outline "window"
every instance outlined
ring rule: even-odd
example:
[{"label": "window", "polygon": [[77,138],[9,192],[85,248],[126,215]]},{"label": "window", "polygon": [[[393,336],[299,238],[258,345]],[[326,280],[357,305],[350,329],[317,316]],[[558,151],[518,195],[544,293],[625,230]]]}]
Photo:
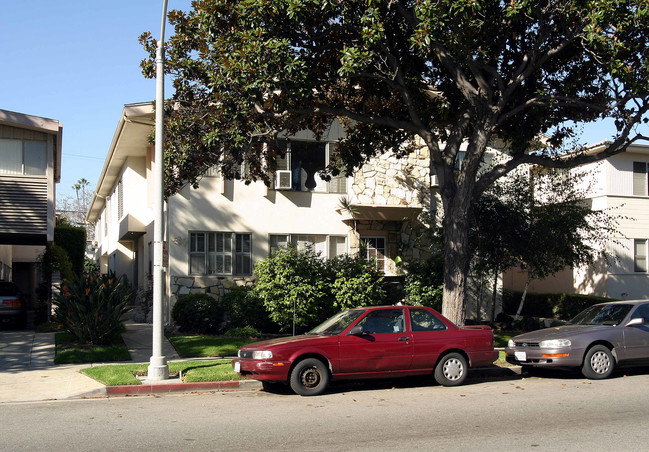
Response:
[{"label": "window", "polygon": [[643,239],[635,239],[634,242],[634,272],[647,272],[647,240]]},{"label": "window", "polygon": [[375,262],[376,266],[379,271],[385,271],[385,256],[386,246],[384,237],[361,237],[361,253],[365,254],[365,259],[369,262]]},{"label": "window", "polygon": [[189,239],[189,275],[252,275],[252,257],[251,234],[240,234],[225,232],[191,232]]},{"label": "window", "polygon": [[0,174],[39,175],[45,175],[47,167],[47,147],[45,141],[27,141],[12,139],[0,139]]},{"label": "window", "polygon": [[290,189],[294,191],[308,191],[338,193],[347,193],[347,179],[343,174],[332,178],[328,183],[319,177],[318,172],[324,169],[334,157],[336,152],[334,143],[299,141],[286,141],[286,155],[282,158],[277,158],[275,162],[275,169],[279,171],[290,171]]},{"label": "window", "polygon": [[269,236],[269,254],[273,254],[277,250],[281,248],[285,248],[290,244],[294,246],[299,250],[304,250],[310,248],[330,259],[347,253],[347,236],[326,235],[318,234],[273,234]]},{"label": "window", "polygon": [[413,332],[434,331],[445,330],[446,328],[445,324],[428,310],[422,309],[410,309],[411,328]]},{"label": "window", "polygon": [[357,324],[362,327],[365,334],[377,334],[400,333],[405,332],[405,317],[402,309],[382,309],[378,310],[372,311]]},{"label": "window", "polygon": [[646,324],[649,324],[649,304],[643,304],[638,307],[634,312],[631,317],[633,319],[638,318],[642,318]]},{"label": "window", "polygon": [[648,194],[649,173],[647,170],[647,163],[643,162],[633,162],[633,195],[643,196],[647,196]]}]

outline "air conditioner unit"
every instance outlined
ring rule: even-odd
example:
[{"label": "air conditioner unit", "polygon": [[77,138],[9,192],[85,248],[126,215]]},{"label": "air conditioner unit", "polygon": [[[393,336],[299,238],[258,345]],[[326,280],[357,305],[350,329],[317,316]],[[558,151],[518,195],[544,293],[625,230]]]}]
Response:
[{"label": "air conditioner unit", "polygon": [[438,177],[437,175],[432,175],[431,178],[431,186],[435,186],[433,187],[439,186],[439,182]]},{"label": "air conditioner unit", "polygon": [[275,189],[282,190],[290,190],[292,187],[292,170],[277,170],[275,176]]}]

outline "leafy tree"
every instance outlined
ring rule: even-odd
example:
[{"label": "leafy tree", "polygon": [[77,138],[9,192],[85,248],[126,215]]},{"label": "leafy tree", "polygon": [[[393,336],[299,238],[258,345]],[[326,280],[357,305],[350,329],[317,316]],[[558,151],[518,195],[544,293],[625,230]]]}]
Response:
[{"label": "leafy tree", "polygon": [[[373,155],[391,149],[404,156],[418,141],[428,148],[440,185],[443,213],[445,274],[444,279],[443,314],[460,325],[464,321],[466,281],[471,256],[469,242],[470,215],[474,201],[494,182],[524,163],[565,168],[622,152],[633,142],[644,137],[637,130],[648,109],[649,5],[645,0],[569,0],[558,2],[531,0],[502,1],[488,0],[342,0],[198,0],[187,14],[175,10],[168,14],[176,33],[169,39],[167,71],[174,74],[175,94],[167,105],[166,178],[169,195],[188,181],[196,185],[205,169],[218,162],[225,175],[236,175],[242,161],[251,169],[244,177],[271,182],[266,167],[283,152],[273,143],[277,133],[309,129],[319,134],[336,118],[346,127],[346,137],[339,143],[340,159],[332,161],[328,173],[351,172]],[[614,119],[618,134],[597,155],[575,154],[568,158],[557,158],[556,151],[576,133],[576,125],[604,118]],[[478,173],[488,146],[501,144],[510,159],[483,173]],[[154,77],[155,41],[147,32],[140,39],[151,56],[142,63],[144,75]],[[550,147],[541,149],[535,139],[545,133]],[[460,148],[467,151],[457,174],[455,170]]]},{"label": "leafy tree", "polygon": [[520,315],[531,280],[546,278],[566,268],[592,264],[599,254],[604,253],[605,244],[616,230],[616,218],[607,211],[593,210],[585,198],[590,189],[587,172],[572,172],[569,176],[565,171],[547,170],[534,172],[531,177],[525,172],[496,184],[484,193],[476,204],[475,223],[471,234],[476,252],[478,267],[488,271],[501,271],[517,265],[528,271],[528,276],[516,317]]}]

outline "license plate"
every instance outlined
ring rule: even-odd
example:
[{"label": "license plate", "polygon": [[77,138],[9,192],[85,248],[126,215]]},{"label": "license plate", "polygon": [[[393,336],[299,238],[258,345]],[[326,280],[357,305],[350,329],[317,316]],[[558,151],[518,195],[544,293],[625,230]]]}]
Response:
[{"label": "license plate", "polygon": [[516,360],[521,361],[526,361],[526,352],[515,352],[515,356]]},{"label": "license plate", "polygon": [[234,372],[235,372],[239,373],[240,371],[240,362],[236,361],[238,362],[235,362],[233,368],[234,366]]}]

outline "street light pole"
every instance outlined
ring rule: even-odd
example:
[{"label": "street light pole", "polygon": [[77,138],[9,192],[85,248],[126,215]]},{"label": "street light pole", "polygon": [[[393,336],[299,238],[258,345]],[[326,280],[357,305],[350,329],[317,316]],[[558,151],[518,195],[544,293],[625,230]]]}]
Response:
[{"label": "street light pole", "polygon": [[154,211],[154,236],[153,259],[153,323],[152,354],[147,376],[147,380],[164,380],[169,378],[169,369],[166,359],[162,354],[163,329],[162,304],[164,293],[163,245],[164,233],[163,225],[164,215],[163,181],[164,177],[164,156],[163,152],[164,142],[164,37],[167,7],[167,0],[164,0],[162,17],[160,38],[157,43],[156,60],[156,93],[155,116],[155,148],[154,197],[153,201]]}]

